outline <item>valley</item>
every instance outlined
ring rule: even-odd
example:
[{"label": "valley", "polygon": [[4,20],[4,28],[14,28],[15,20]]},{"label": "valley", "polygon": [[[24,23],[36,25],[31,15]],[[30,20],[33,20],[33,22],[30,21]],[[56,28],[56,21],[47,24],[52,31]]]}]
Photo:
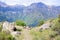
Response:
[{"label": "valley", "polygon": [[60,40],[60,6],[52,5],[48,5],[42,2],[33,3],[28,6],[20,5],[8,5],[4,2],[0,2],[0,40]]}]

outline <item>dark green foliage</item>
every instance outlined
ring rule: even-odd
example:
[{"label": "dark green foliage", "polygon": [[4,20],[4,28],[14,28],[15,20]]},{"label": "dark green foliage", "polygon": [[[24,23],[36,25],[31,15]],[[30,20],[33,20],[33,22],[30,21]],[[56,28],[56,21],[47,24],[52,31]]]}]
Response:
[{"label": "dark green foliage", "polygon": [[26,23],[25,22],[21,20],[17,20],[16,23],[17,26],[26,26]]},{"label": "dark green foliage", "polygon": [[39,24],[37,25],[40,26],[44,24],[44,20],[40,20]]}]

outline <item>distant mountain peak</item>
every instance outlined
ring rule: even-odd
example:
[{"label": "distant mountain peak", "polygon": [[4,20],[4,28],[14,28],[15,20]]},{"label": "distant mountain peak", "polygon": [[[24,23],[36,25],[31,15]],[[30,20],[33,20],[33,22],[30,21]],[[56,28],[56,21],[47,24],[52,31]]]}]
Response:
[{"label": "distant mountain peak", "polygon": [[46,7],[48,6],[41,2],[38,3],[32,3],[31,6],[34,6],[39,8],[40,7]]},{"label": "distant mountain peak", "polygon": [[36,3],[32,3],[31,5],[36,5],[34,4],[38,5],[36,4],[41,5],[46,5],[44,3],[40,2]]},{"label": "distant mountain peak", "polygon": [[46,5],[44,3],[40,2],[36,4],[42,5]]},{"label": "distant mountain peak", "polygon": [[[28,27],[28,25],[31,26],[36,26],[39,22],[41,20],[47,20],[52,18],[56,18],[59,13],[60,15],[60,7],[56,6],[58,7],[54,6],[49,6],[41,2],[37,3],[33,3],[29,6],[26,7],[22,5],[23,6],[19,5],[15,5],[11,6],[12,5],[7,5],[3,2],[1,3],[0,1],[0,15],[1,13],[0,17],[0,21],[4,21],[5,20],[9,22],[13,22],[19,19],[22,20],[24,20],[26,23]],[[6,6],[8,7],[3,7]]]}]

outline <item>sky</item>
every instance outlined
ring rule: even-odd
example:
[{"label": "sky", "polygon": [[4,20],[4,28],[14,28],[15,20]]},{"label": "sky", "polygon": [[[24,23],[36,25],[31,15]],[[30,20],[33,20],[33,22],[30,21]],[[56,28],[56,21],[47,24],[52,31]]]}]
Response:
[{"label": "sky", "polygon": [[29,6],[30,4],[35,3],[41,2],[47,4],[45,5],[49,5],[52,6],[50,5],[60,6],[60,0],[0,0],[2,2],[4,2],[9,5],[17,5],[15,4],[22,5]]}]

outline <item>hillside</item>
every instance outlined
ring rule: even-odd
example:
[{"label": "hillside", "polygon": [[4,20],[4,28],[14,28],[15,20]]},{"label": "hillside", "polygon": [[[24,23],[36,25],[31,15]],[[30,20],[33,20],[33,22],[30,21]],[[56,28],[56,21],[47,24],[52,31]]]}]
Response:
[{"label": "hillside", "polygon": [[51,20],[45,23],[41,26],[33,28],[30,32],[31,36],[32,36],[33,40],[60,40],[60,16],[59,18]]},{"label": "hillside", "polygon": [[[0,40],[4,40],[2,39],[7,40],[60,40],[60,16],[59,14],[58,18],[49,20],[47,21],[42,25],[37,27],[38,26],[34,27],[30,27],[28,26],[22,27],[24,26],[19,26],[15,25],[15,23],[4,22],[1,24],[0,25]],[[19,22],[19,24],[20,24],[20,23]]]}]

